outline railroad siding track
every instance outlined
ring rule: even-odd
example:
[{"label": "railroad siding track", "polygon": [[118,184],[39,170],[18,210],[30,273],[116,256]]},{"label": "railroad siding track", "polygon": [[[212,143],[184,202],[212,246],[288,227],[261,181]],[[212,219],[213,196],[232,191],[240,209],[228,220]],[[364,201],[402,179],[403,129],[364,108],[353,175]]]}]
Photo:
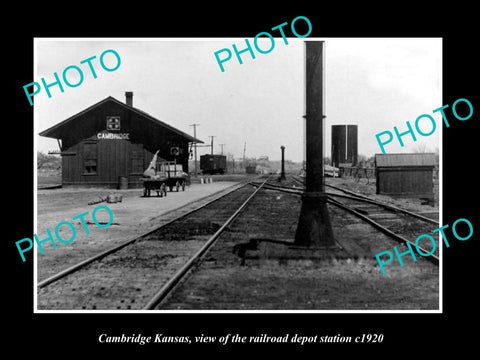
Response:
[{"label": "railroad siding track", "polygon": [[[156,308],[169,310],[180,309],[252,309],[324,308],[355,308],[363,305],[361,300],[353,305],[340,301],[334,290],[328,290],[314,282],[325,276],[324,281],[331,282],[330,274],[337,267],[320,263],[312,267],[308,265],[309,260],[286,260],[283,264],[277,260],[269,261],[265,253],[256,259],[255,252],[266,250],[262,247],[251,247],[245,268],[239,265],[237,256],[231,250],[249,239],[266,237],[270,239],[293,241],[301,203],[298,194],[302,193],[299,182],[291,182],[286,190],[277,181],[270,181],[252,202],[250,210],[243,213],[240,217],[209,252],[204,261],[195,268]],[[365,237],[365,227],[363,221],[349,214],[345,215],[344,210],[329,205],[335,217],[337,236],[342,241],[341,245],[358,255],[365,256],[365,268],[374,274],[379,270],[374,270],[377,265],[373,254],[392,248],[391,240],[373,229],[367,230],[371,235]],[[414,263],[412,259],[404,258],[407,269],[397,270],[399,274],[408,274],[406,280],[414,274],[424,280],[433,291],[438,288],[438,274],[429,262]],[[373,204],[357,203],[357,207],[370,214],[394,223],[398,221],[397,213],[387,212],[384,208]],[[288,198],[287,210],[275,210],[275,197]],[[390,281],[388,277],[375,277],[372,287],[379,294],[377,282]],[[310,278],[302,278],[303,271],[319,273]],[[395,281],[391,289],[400,289],[404,286]],[[352,296],[347,290],[341,291],[343,298]],[[267,203],[271,205],[268,211],[262,210]],[[406,298],[402,298],[399,305],[392,305],[401,307]],[[419,289],[414,289],[413,293],[420,294]],[[393,290],[394,298],[398,290]],[[318,299],[318,291],[323,292]],[[274,228],[268,228],[274,222]],[[358,230],[350,231],[358,226]],[[260,184],[251,183],[256,187]],[[345,267],[350,271],[350,265]],[[338,222],[347,224],[342,226]],[[392,266],[400,268],[398,264]],[[349,233],[345,234],[346,227]]]},{"label": "railroad siding track", "polygon": [[168,281],[172,276],[206,241],[234,211],[252,192],[252,187],[244,186],[186,217],[165,226],[98,261],[93,262],[82,269],[43,288],[38,290],[38,309],[141,309],[162,285]]},{"label": "railroad siding track", "polygon": [[[438,221],[388,204],[382,203],[368,197],[336,186],[328,185],[329,202],[334,205],[341,206],[345,210],[354,213],[373,225],[399,242],[403,244],[408,241],[415,247],[415,241],[417,237],[423,234],[429,234],[434,238],[436,250],[434,254],[426,259],[438,265],[439,257],[439,237],[438,233],[432,234],[432,230],[438,228]],[[424,240],[418,247],[425,253],[429,253],[433,248],[433,243]],[[294,183],[298,185],[303,185],[303,179],[291,175],[289,180],[287,177],[287,183]],[[269,187],[279,187],[279,185],[272,183]],[[287,191],[292,192],[296,191],[289,186]]]},{"label": "railroad siding track", "polygon": [[[204,258],[173,290],[155,309],[160,310],[221,310],[324,309],[355,309],[378,305],[382,309],[394,309],[409,306],[425,306],[435,308],[435,295],[431,296],[428,302],[418,304],[425,296],[430,290],[434,295],[438,288],[438,269],[427,261],[414,263],[411,259],[404,258],[405,267],[395,264],[388,270],[392,271],[386,277],[381,274],[373,254],[392,248],[392,241],[372,227],[366,226],[362,220],[329,203],[335,234],[341,245],[360,257],[350,259],[314,260],[307,258],[281,258],[271,254],[272,247],[261,245],[268,244],[273,240],[293,243],[301,204],[298,194],[283,193],[273,188],[263,187],[249,206],[221,237]],[[268,243],[259,242],[258,246],[248,249],[245,266],[241,266],[239,256],[233,249],[254,239],[268,239]]]},{"label": "railroad siding track", "polygon": [[[357,211],[357,205],[350,203],[340,202],[329,197],[328,201],[332,204],[340,207],[356,215],[369,223],[401,244],[406,246],[406,241],[412,245],[412,248],[416,246],[415,239],[422,234],[430,234],[432,229],[430,224],[427,224],[423,221],[404,214],[394,213],[389,213],[384,209],[379,210],[375,209],[373,213]],[[423,259],[429,260],[437,265],[439,261],[438,254],[439,239],[437,234],[431,234],[435,241],[435,246],[436,250],[434,254]],[[432,242],[423,242],[418,244],[418,249],[424,253],[430,253],[433,247]],[[399,252],[403,253],[405,250],[399,247]],[[391,247],[383,249],[390,251]],[[418,258],[422,258],[420,255]]]},{"label": "railroad siding track", "polygon": [[[424,258],[437,264],[439,260],[439,237],[438,233],[433,234],[432,230],[439,227],[438,221],[409,211],[386,204],[378,202],[365,196],[360,195],[350,196],[338,193],[344,191],[337,187],[333,191],[329,191],[329,200],[332,204],[343,206],[343,209],[353,213],[358,212],[357,216],[363,216],[366,221],[370,223],[402,244],[409,242],[415,247],[415,241],[421,234],[429,234],[434,238],[436,251],[431,257]],[[433,244],[428,241],[423,241],[417,245],[421,251],[428,254],[433,248]],[[352,194],[352,192],[346,190],[345,193]]]}]

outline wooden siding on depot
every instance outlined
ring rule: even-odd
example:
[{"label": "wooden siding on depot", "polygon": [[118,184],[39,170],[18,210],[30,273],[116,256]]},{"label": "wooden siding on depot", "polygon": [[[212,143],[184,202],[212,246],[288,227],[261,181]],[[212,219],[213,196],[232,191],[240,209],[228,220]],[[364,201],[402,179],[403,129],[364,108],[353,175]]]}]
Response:
[{"label": "wooden siding on depot", "polygon": [[[118,181],[118,176],[127,176],[127,165],[125,160],[128,155],[128,141],[124,140],[98,140],[96,141],[87,139],[71,147],[69,150],[76,155],[62,156],[63,182],[66,184],[81,184],[83,183],[92,185],[97,184],[108,184],[115,185]],[[96,173],[89,173],[85,171],[85,160],[91,157],[90,152],[93,144],[96,144],[97,150],[97,156],[96,161],[97,165],[97,169]]]},{"label": "wooden siding on depot", "polygon": [[118,180],[118,176],[127,176],[126,167],[126,160],[127,146],[128,142],[125,140],[99,140],[99,156],[98,160],[99,164],[98,175],[99,175],[98,180],[103,183],[117,184]]},{"label": "wooden siding on depot", "polygon": [[[107,186],[114,187],[118,185],[120,176],[128,178],[129,186],[141,184],[140,179],[156,151],[160,150],[159,156],[168,161],[176,160],[176,162],[183,165],[184,171],[188,172],[188,139],[180,132],[145,117],[146,115],[115,100],[107,100],[74,116],[74,119],[67,121],[53,127],[44,133],[57,136],[62,140],[62,184],[67,185]],[[119,117],[120,129],[116,131],[106,131],[106,124],[109,116]],[[129,139],[98,138],[98,133],[128,134]],[[90,166],[94,163],[93,144],[96,144],[96,173],[86,173],[91,170],[85,171],[85,160]],[[170,154],[171,147],[177,147],[181,148],[181,154],[175,157]]]}]

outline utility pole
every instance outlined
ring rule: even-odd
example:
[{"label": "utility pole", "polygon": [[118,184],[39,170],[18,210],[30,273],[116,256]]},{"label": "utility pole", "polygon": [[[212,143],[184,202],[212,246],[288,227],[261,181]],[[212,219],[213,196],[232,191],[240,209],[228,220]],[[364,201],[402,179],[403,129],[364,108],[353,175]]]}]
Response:
[{"label": "utility pole", "polygon": [[246,146],[246,142],[244,143],[243,158],[243,166],[245,169],[246,164],[245,166],[245,158]]},{"label": "utility pole", "polygon": [[[194,146],[194,156],[195,162],[194,160],[195,168],[195,175],[193,176],[197,177],[198,168],[197,165],[197,144],[195,141]],[[189,126],[193,126],[194,132],[194,136],[196,139],[196,127],[200,125],[201,124],[192,124]]]},{"label": "utility pole", "polygon": [[211,139],[211,155],[213,155],[213,138],[217,136],[209,136]]}]

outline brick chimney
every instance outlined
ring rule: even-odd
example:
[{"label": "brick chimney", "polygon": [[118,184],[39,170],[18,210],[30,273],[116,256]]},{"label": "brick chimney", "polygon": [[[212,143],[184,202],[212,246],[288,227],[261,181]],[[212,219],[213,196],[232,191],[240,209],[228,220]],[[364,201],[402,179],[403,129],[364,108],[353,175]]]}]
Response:
[{"label": "brick chimney", "polygon": [[125,92],[126,100],[126,105],[130,106],[131,108],[133,105],[133,92]]}]

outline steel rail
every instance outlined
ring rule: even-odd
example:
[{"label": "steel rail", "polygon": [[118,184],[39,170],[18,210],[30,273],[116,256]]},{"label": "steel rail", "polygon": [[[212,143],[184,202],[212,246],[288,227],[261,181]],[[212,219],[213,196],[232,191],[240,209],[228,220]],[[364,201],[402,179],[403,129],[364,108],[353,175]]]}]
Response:
[{"label": "steel rail", "polygon": [[303,178],[299,176],[297,176],[291,175],[291,178],[298,183],[304,186],[305,186],[305,178]]},{"label": "steel rail", "polygon": [[[329,197],[328,196],[327,202],[339,207],[355,215],[373,226],[388,236],[392,238],[402,244],[409,243],[414,246],[419,250],[424,253],[430,253],[425,249],[418,246],[413,242],[393,232],[387,228],[365,215],[357,211],[349,206]],[[430,261],[436,265],[439,265],[439,257],[433,254],[426,257],[426,260]]]},{"label": "steel rail", "polygon": [[[340,194],[335,194],[330,192],[326,192],[327,195],[332,196],[340,197],[362,202],[370,203],[375,205],[380,206],[392,211],[399,212],[409,215],[430,223],[434,224],[438,226],[439,222],[433,219],[424,216],[417,213],[388,204],[381,202],[359,194],[340,188],[325,184],[326,185],[334,188],[344,192],[354,194],[351,196]],[[266,184],[265,186],[275,190],[301,195],[304,191],[301,189],[291,187],[287,187],[275,184]],[[250,182],[251,185],[258,186],[254,183]]]},{"label": "steel rail", "polygon": [[235,212],[205,243],[170,279],[151,299],[144,307],[143,310],[152,310],[164,299],[184,277],[194,265],[212,246],[223,232],[236,218],[267,181],[271,177],[269,176],[242,204]]},{"label": "steel rail", "polygon": [[[367,216],[357,211],[353,208],[334,199],[331,197],[334,196],[341,197],[374,204],[392,210],[404,213],[438,225],[438,222],[434,220],[406,210],[374,200],[362,195],[356,194],[347,190],[326,184],[325,185],[337,189],[346,193],[351,193],[355,196],[350,196],[339,194],[328,193],[327,201],[332,204],[354,214],[395,240],[403,244],[407,242],[415,246],[415,243],[393,232]],[[271,189],[301,195],[303,191],[298,189],[271,184],[265,184]],[[426,259],[439,266],[439,257],[433,254],[427,257]],[[425,253],[430,253],[426,249],[416,246],[419,250]],[[296,181],[301,182],[301,180],[292,177]],[[253,182],[252,185],[256,186]]]},{"label": "steel rail", "polygon": [[[130,239],[118,245],[104,251],[70,267],[38,283],[36,287],[42,288],[60,279],[81,269],[87,265],[97,260],[99,260],[129,245],[130,245],[162,228],[171,224],[176,221],[180,220],[205,207],[231,193],[248,185],[248,182],[238,187],[234,185],[231,190],[223,194],[217,196],[200,206],[170,220],[158,227],[132,239]],[[202,199],[196,200],[201,201]]]},{"label": "steel rail", "polygon": [[361,201],[383,207],[390,210],[403,213],[430,223],[437,225],[439,225],[439,222],[435,220],[407,210],[391,205],[381,202],[362,196],[361,197],[344,195],[341,194],[327,193],[330,196],[335,196],[354,200],[355,201]]},{"label": "steel rail", "polygon": [[[280,191],[293,194],[302,195],[304,191],[304,190],[297,188],[290,187],[286,187],[278,185],[266,183],[262,186],[265,188],[269,188],[268,189]],[[253,182],[249,182],[249,184],[255,187],[257,187],[261,185],[258,183]]]}]

